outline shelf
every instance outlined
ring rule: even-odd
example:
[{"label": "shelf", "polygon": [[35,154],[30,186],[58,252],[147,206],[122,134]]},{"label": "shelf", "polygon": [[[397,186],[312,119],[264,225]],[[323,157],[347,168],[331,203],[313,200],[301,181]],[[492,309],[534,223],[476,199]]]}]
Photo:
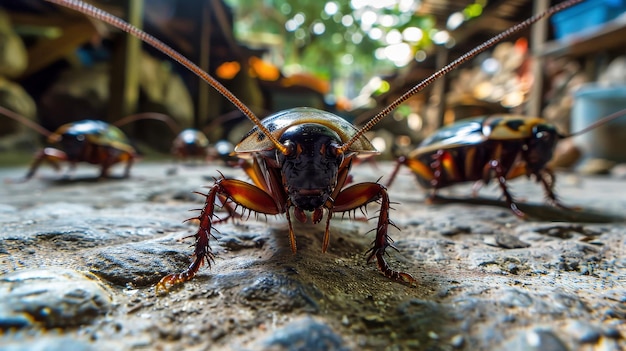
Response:
[{"label": "shelf", "polygon": [[535,54],[538,56],[569,56],[578,57],[616,48],[623,47],[626,45],[626,16],[623,15],[595,29],[571,35],[562,39],[548,42]]}]

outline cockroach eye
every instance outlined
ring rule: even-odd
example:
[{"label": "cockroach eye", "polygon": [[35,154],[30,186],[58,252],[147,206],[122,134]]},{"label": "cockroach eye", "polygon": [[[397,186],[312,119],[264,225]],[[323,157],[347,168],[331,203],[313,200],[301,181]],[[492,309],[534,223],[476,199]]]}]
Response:
[{"label": "cockroach eye", "polygon": [[325,148],[325,152],[327,156],[333,158],[337,158],[340,152],[340,146],[336,144],[332,143],[334,144],[329,145]]},{"label": "cockroach eye", "polygon": [[285,155],[286,156],[292,156],[296,155],[297,149],[297,145],[289,140],[288,140],[282,145],[284,145],[287,151]]}]

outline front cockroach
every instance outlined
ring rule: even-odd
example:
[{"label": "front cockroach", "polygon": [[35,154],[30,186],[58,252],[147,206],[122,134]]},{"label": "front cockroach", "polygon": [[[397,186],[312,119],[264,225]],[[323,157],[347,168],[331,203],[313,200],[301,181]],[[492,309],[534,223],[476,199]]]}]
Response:
[{"label": "front cockroach", "polygon": [[64,124],[53,132],[49,131],[28,119],[12,111],[0,106],[0,113],[21,123],[33,129],[47,138],[47,143],[51,145],[41,149],[37,153],[26,175],[18,181],[26,181],[32,178],[42,163],[47,162],[57,170],[61,169],[59,163],[66,162],[70,164],[70,171],[74,170],[78,163],[87,163],[101,166],[99,178],[109,177],[109,169],[117,163],[127,163],[122,178],[127,178],[130,174],[130,169],[138,154],[126,135],[119,127],[128,123],[141,119],[154,119],[164,121],[173,129],[173,121],[169,116],[153,113],[143,113],[129,116],[113,124],[98,120],[83,120]]},{"label": "front cockroach", "polygon": [[184,272],[166,275],[156,286],[157,290],[167,290],[172,286],[192,279],[205,262],[210,265],[215,258],[210,246],[211,233],[215,224],[222,221],[215,216],[215,205],[220,203],[225,205],[231,216],[236,214],[233,208],[240,207],[248,211],[269,215],[285,214],[289,225],[289,237],[292,251],[296,252],[296,240],[291,221],[292,212],[297,221],[319,223],[325,219],[325,231],[321,251],[327,251],[330,235],[330,219],[336,213],[350,213],[373,202],[381,203],[375,239],[369,252],[368,261],[375,258],[379,269],[386,277],[413,285],[417,282],[410,274],[392,269],[385,260],[386,249],[392,246],[388,231],[389,226],[393,225],[389,217],[390,201],[386,188],[377,182],[365,182],[343,187],[349,183],[351,165],[358,156],[377,154],[376,150],[364,134],[403,102],[455,68],[503,39],[528,27],[540,19],[580,2],[576,0],[566,1],[519,24],[485,42],[446,66],[410,90],[375,116],[360,129],[349,123],[339,116],[312,108],[297,108],[275,113],[261,121],[255,114],[220,83],[189,60],[157,39],[118,18],[85,3],[71,0],[47,0],[54,3],[71,8],[104,21],[137,37],[171,57],[198,75],[228,99],[256,125],[235,148],[235,152],[245,160],[243,168],[253,183],[223,177],[218,179],[205,197],[205,204],[197,218],[200,226],[195,234],[195,248],[193,261]]},{"label": "front cockroach", "polygon": [[495,178],[500,186],[506,202],[515,215],[523,218],[527,216],[519,209],[507,187],[507,180],[522,176],[533,177],[542,184],[547,198],[553,205],[564,208],[553,191],[555,177],[553,171],[546,166],[552,158],[558,141],[581,134],[626,114],[626,110],[621,110],[602,119],[579,132],[567,135],[559,133],[554,125],[541,118],[516,115],[496,115],[464,119],[440,129],[424,140],[412,152],[398,158],[395,169],[386,185],[390,186],[402,165],[406,166],[414,173],[419,184],[426,189],[431,189],[429,199],[434,200],[437,190],[457,184],[470,181],[486,184]]}]

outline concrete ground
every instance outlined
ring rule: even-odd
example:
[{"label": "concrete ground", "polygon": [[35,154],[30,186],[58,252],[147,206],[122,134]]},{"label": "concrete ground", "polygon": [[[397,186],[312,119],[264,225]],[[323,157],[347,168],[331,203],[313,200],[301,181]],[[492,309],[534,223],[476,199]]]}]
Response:
[{"label": "concrete ground", "polygon": [[[532,219],[519,220],[498,200],[499,192],[495,184],[483,188],[478,199],[471,197],[471,183],[441,193],[448,199],[426,205],[423,192],[405,170],[389,190],[394,209],[390,216],[399,229],[390,231],[398,251],[389,250],[389,264],[413,275],[418,281],[416,288],[391,281],[380,274],[373,263],[366,263],[365,254],[374,238],[374,221],[333,218],[329,251],[321,254],[323,225],[296,224],[298,253],[291,253],[285,216],[255,216],[219,225],[212,247],[217,256],[214,266],[202,268],[195,279],[163,296],[156,295],[154,286],[164,274],[182,271],[189,263],[192,239],[183,239],[194,232],[196,223],[182,221],[197,214],[204,198],[191,192],[204,190],[221,171],[225,176],[245,179],[241,171],[218,164],[199,167],[181,167],[172,175],[170,163],[140,163],[133,168],[131,179],[95,180],[98,169],[82,164],[74,178],[68,181],[45,166],[29,183],[2,183],[0,190],[0,349],[8,350],[422,350],[626,350],[626,180],[607,176],[589,177],[558,173],[556,189],[564,203],[578,208],[567,212],[543,205],[543,190],[534,182],[518,178],[509,185]],[[377,168],[365,163],[354,168],[355,181],[385,181],[393,166],[382,162]],[[0,179],[17,179],[26,172],[26,167],[0,168]],[[376,218],[378,207],[372,204],[366,214]]]}]

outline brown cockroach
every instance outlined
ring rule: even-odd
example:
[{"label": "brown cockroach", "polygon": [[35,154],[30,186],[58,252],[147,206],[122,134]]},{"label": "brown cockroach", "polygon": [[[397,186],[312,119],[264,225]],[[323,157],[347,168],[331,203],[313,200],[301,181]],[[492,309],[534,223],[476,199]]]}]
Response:
[{"label": "brown cockroach", "polygon": [[552,159],[558,141],[582,134],[626,114],[626,110],[621,110],[602,119],[578,132],[566,135],[559,133],[554,125],[542,118],[517,115],[496,115],[476,117],[461,120],[438,130],[420,143],[416,148],[406,155],[398,158],[396,166],[386,186],[390,187],[401,165],[405,165],[414,173],[419,184],[424,188],[432,190],[428,199],[434,200],[437,190],[464,182],[479,182],[486,185],[494,178],[499,184],[506,202],[513,213],[525,219],[526,214],[520,210],[507,186],[507,180],[522,176],[533,177],[543,185],[546,196],[554,206],[568,208],[560,203],[554,191],[555,175],[546,164]]},{"label": "brown cockroach", "polygon": [[368,261],[375,258],[379,269],[388,278],[414,285],[416,281],[410,274],[392,269],[385,259],[386,248],[393,248],[388,232],[389,225],[393,225],[389,217],[390,201],[386,188],[377,182],[364,182],[347,186],[352,163],[360,155],[369,155],[378,153],[364,134],[403,102],[460,65],[504,39],[530,26],[535,22],[581,1],[577,0],[566,1],[528,19],[485,42],[444,67],[411,89],[376,115],[361,128],[357,128],[339,116],[312,108],[297,108],[279,112],[261,120],[243,103],[214,78],[179,53],[152,36],[109,14],[90,5],[74,0],[46,0],[76,10],[106,22],[137,37],[171,57],[203,79],[228,99],[256,125],[235,148],[236,155],[247,159],[243,168],[253,183],[223,177],[217,180],[205,196],[205,204],[198,217],[199,227],[194,236],[196,242],[193,261],[184,272],[166,275],[157,285],[157,290],[168,290],[171,286],[191,280],[205,262],[210,265],[215,258],[209,243],[214,225],[220,221],[215,215],[215,204],[224,203],[230,214],[234,214],[233,204],[249,211],[269,215],[285,214],[289,225],[289,237],[292,251],[296,252],[296,239],[291,220],[292,212],[297,221],[306,222],[310,218],[313,223],[321,222],[326,215],[322,251],[327,251],[330,235],[330,220],[335,213],[351,212],[373,202],[380,202],[375,241],[369,252]]},{"label": "brown cockroach", "polygon": [[173,129],[173,121],[169,116],[153,113],[142,113],[129,116],[113,124],[98,120],[82,120],[64,124],[52,132],[32,121],[0,105],[0,113],[23,124],[45,136],[49,146],[38,151],[27,173],[20,181],[26,181],[32,178],[42,163],[46,162],[50,164],[56,169],[60,168],[59,163],[66,162],[70,164],[70,170],[74,169],[77,163],[87,163],[97,165],[101,168],[99,178],[109,177],[109,171],[112,166],[118,163],[127,163],[123,175],[124,179],[129,176],[131,167],[138,156],[137,151],[126,135],[119,127],[139,119],[154,119],[164,121]]}]

